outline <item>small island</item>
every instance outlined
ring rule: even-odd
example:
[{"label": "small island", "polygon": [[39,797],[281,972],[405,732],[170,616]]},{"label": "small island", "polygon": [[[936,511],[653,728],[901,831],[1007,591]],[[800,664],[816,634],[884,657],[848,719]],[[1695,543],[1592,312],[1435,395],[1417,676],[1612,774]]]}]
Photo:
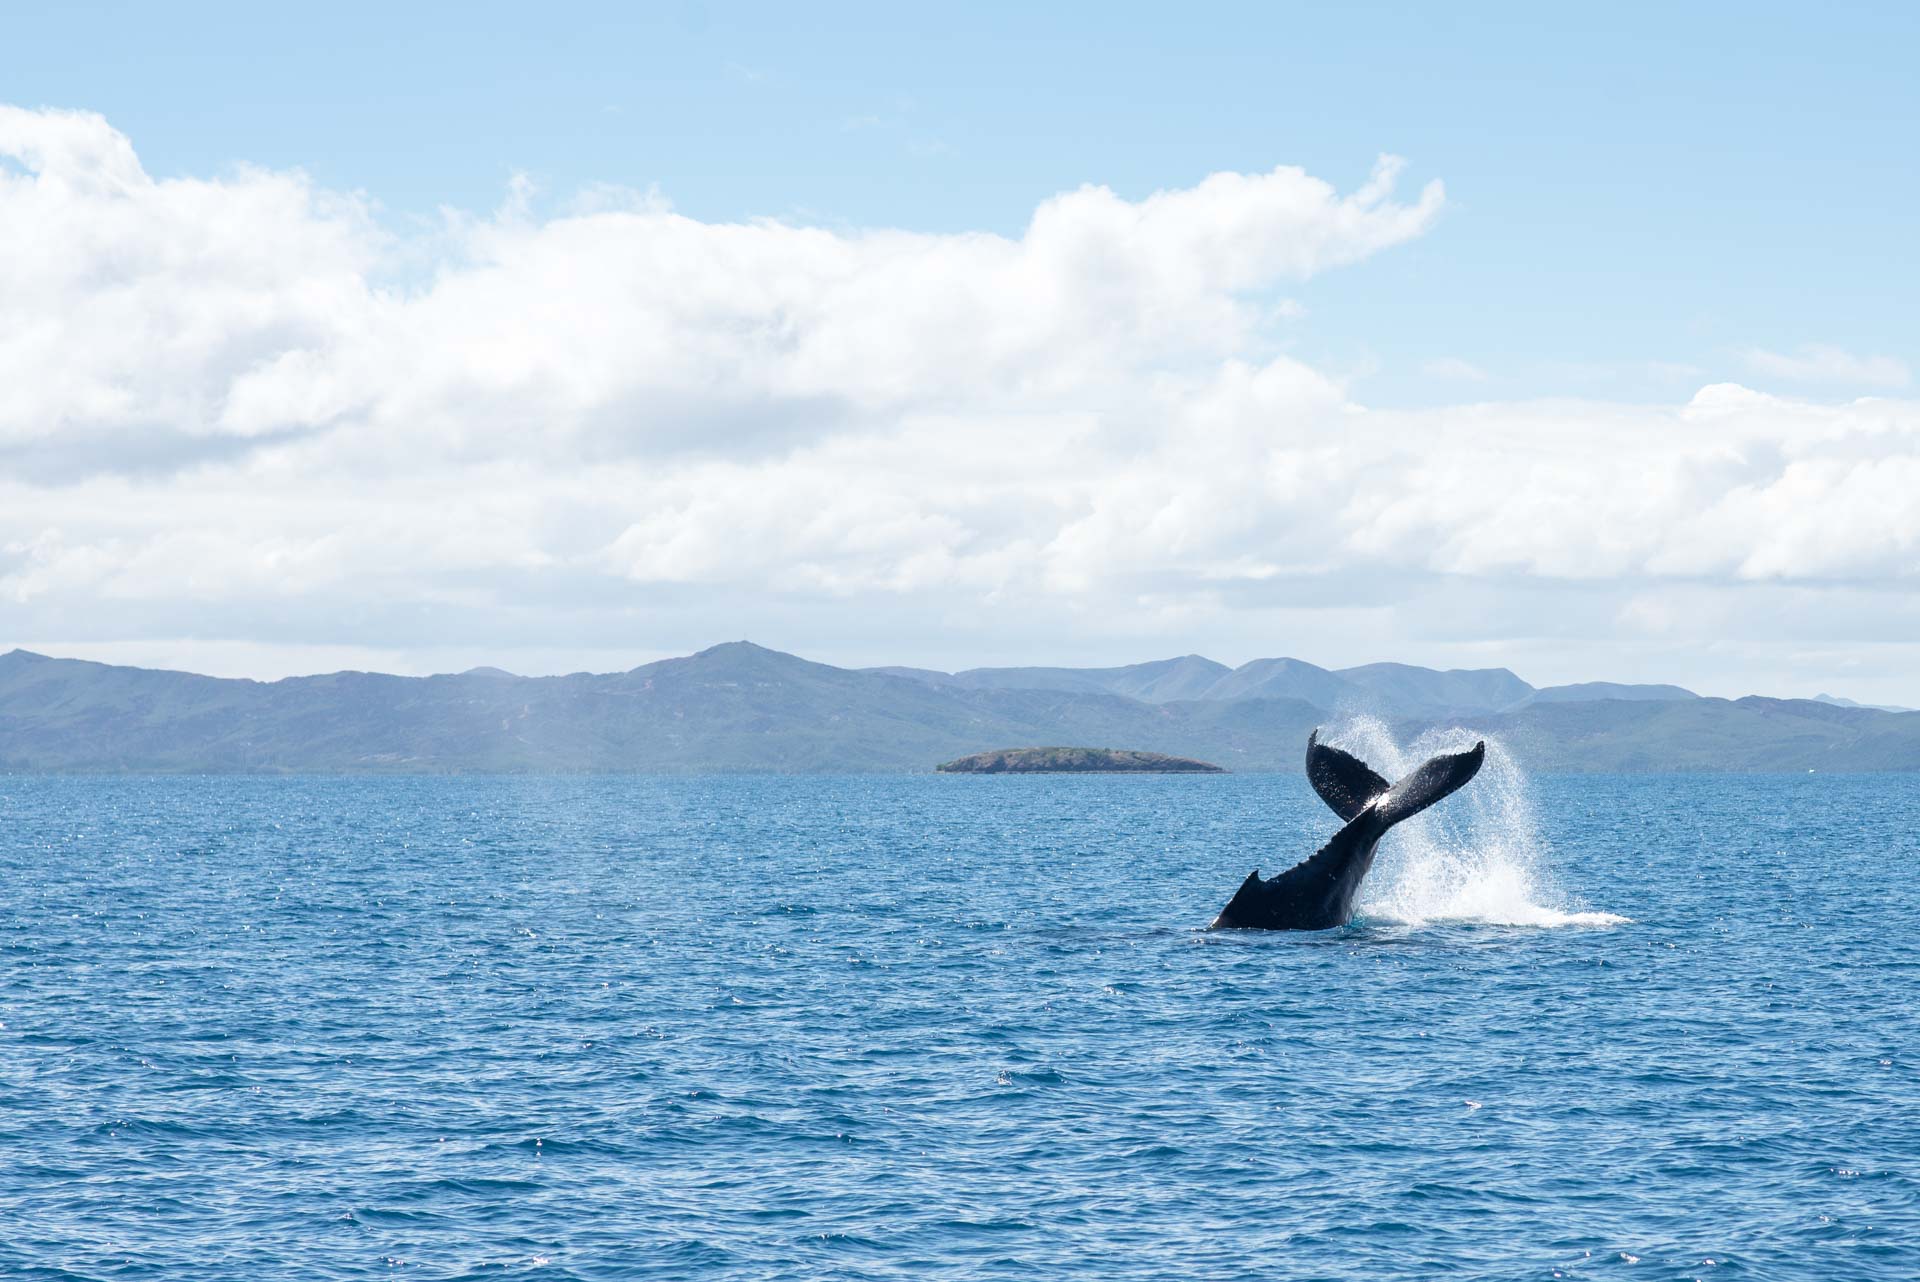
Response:
[{"label": "small island", "polygon": [[1069,747],[1032,747],[998,750],[974,754],[941,764],[935,770],[946,773],[1225,773],[1224,768],[1207,762],[1142,751]]}]

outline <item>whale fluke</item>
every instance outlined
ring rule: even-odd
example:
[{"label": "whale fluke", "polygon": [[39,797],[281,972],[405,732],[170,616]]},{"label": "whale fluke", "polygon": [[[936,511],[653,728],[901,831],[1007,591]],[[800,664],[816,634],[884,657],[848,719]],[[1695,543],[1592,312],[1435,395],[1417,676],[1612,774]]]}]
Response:
[{"label": "whale fluke", "polygon": [[1374,808],[1384,827],[1389,827],[1415,815],[1461,788],[1476,775],[1484,761],[1485,746],[1483,740],[1467,751],[1435,756],[1398,782],[1375,802]]},{"label": "whale fluke", "polygon": [[1306,774],[1315,792],[1344,820],[1351,820],[1369,803],[1389,790],[1389,783],[1356,757],[1340,749],[1319,743],[1316,729],[1310,734],[1306,760]]},{"label": "whale fluke", "polygon": [[1467,751],[1434,757],[1390,787],[1362,761],[1348,753],[1318,743],[1316,730],[1309,740],[1307,764],[1309,780],[1322,799],[1348,822],[1314,855],[1277,876],[1262,881],[1257,870],[1251,873],[1213,923],[1213,928],[1324,929],[1349,922],[1359,887],[1372,865],[1378,842],[1389,829],[1440,801],[1470,781],[1484,762],[1484,740]]}]

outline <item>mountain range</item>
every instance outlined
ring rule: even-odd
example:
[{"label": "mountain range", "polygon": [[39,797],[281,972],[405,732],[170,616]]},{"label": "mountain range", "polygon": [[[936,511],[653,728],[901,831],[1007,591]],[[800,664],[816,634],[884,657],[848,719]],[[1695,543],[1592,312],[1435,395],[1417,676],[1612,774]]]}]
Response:
[{"label": "mountain range", "polygon": [[1298,769],[1309,730],[1371,715],[1402,735],[1454,724],[1499,737],[1528,768],[1553,771],[1920,771],[1920,714],[1810,700],[1704,698],[1677,686],[1592,683],[1535,688],[1505,668],[1442,671],[1388,662],[1331,671],[1293,658],[1261,659],[1233,668],[1196,655],[1112,668],[842,669],[739,641],[617,673],[524,678],[491,667],[425,678],[349,672],[262,682],[60,659],[17,650],[0,656],[0,771],[385,772],[921,771],[955,757],[1000,748],[1053,745],[1123,748],[1202,758],[1237,770]]}]

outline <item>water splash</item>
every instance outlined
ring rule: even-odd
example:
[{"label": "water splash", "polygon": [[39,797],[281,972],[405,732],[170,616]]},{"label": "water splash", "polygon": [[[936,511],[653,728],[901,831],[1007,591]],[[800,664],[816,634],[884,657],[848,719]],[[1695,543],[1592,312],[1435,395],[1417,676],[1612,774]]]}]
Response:
[{"label": "water splash", "polygon": [[1616,925],[1629,919],[1612,913],[1571,908],[1548,876],[1549,850],[1542,836],[1525,773],[1498,738],[1462,728],[1429,729],[1403,748],[1379,719],[1359,716],[1326,736],[1327,741],[1355,753],[1391,782],[1436,754],[1467,750],[1478,740],[1486,740],[1485,762],[1473,782],[1440,805],[1395,827],[1381,846],[1379,860],[1363,887],[1358,910],[1365,917],[1414,925],[1442,921],[1550,927]]}]

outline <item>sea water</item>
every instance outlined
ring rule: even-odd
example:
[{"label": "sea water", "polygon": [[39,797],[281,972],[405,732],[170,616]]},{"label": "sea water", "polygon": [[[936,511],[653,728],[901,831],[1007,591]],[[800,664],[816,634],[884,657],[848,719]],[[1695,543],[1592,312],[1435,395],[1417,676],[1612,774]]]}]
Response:
[{"label": "sea water", "polygon": [[[1353,926],[1312,934],[1202,931],[1251,867],[1272,874],[1313,850],[1338,824],[1298,777],[0,778],[0,1276],[55,1279],[598,1278],[1909,1278],[1920,1276],[1920,779],[1905,777],[1526,777],[1495,744],[1480,780],[1387,838]],[[1402,745],[1361,724],[1345,740],[1391,775],[1452,740]]]}]

